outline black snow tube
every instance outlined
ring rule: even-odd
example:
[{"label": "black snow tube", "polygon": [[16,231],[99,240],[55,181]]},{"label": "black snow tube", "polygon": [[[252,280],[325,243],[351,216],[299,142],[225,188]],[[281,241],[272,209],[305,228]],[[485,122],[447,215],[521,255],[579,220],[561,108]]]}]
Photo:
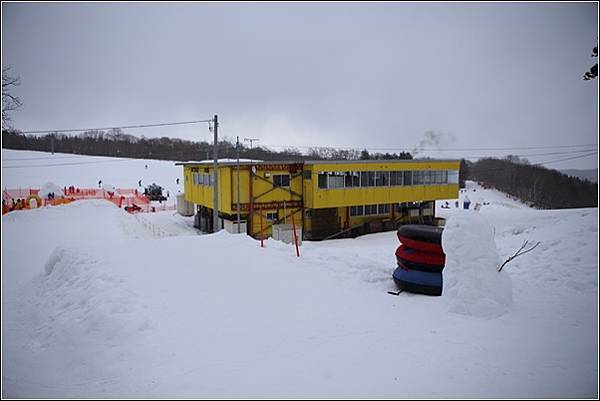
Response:
[{"label": "black snow tube", "polygon": [[440,273],[444,270],[444,265],[430,265],[415,263],[404,259],[398,256],[396,256],[398,267],[403,266],[410,270],[414,270],[419,271],[436,273]]},{"label": "black snow tube", "polygon": [[406,267],[401,265],[393,271],[393,280],[398,288],[405,291],[427,295],[437,296],[441,296],[443,286],[442,273],[425,272],[407,269]]},{"label": "black snow tube", "polygon": [[423,225],[409,224],[407,225],[403,225],[398,228],[397,234],[399,238],[402,237],[423,242],[434,244],[441,245],[441,240],[443,228],[429,225]]}]

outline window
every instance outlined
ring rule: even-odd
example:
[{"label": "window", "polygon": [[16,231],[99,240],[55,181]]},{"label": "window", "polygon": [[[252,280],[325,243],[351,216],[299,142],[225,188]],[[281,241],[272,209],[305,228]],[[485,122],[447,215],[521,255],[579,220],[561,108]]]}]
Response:
[{"label": "window", "polygon": [[435,172],[433,171],[423,171],[422,174],[423,179],[423,183],[424,185],[428,185],[434,182],[433,180],[436,178],[434,178]]},{"label": "window", "polygon": [[413,171],[413,185],[422,185],[424,182],[423,173],[425,172],[421,171]]},{"label": "window", "polygon": [[288,174],[283,174],[281,175],[273,175],[273,186],[276,187],[288,187],[289,189],[290,183],[290,175]]},{"label": "window", "polygon": [[378,186],[388,186],[389,184],[389,173],[384,171],[379,171],[375,172],[375,185]]},{"label": "window", "polygon": [[399,171],[393,171],[391,172],[390,173],[390,185],[393,186],[398,186],[402,185],[403,181],[403,172]]},{"label": "window", "polygon": [[278,219],[278,212],[276,211],[274,212],[267,212],[266,215],[266,220],[269,221],[277,221]]},{"label": "window", "polygon": [[345,187],[348,188],[356,187],[360,187],[360,172],[345,172]]},{"label": "window", "polygon": [[403,185],[413,185],[413,182],[412,171],[404,171],[403,174]]},{"label": "window", "polygon": [[448,176],[447,181],[448,184],[458,184],[459,180],[459,171],[457,170],[450,170],[448,171],[447,172]]},{"label": "window", "polygon": [[378,214],[381,215],[389,214],[390,212],[390,205],[388,204],[379,204],[378,207]]},{"label": "window", "polygon": [[370,215],[377,215],[378,213],[378,205],[365,205],[364,208],[364,214],[365,216]]},{"label": "window", "polygon": [[322,189],[326,189],[327,187],[327,173],[323,172],[319,172],[318,177],[318,188]]},{"label": "window", "polygon": [[375,186],[375,172],[371,171],[367,172],[361,172],[361,187],[371,187]]},{"label": "window", "polygon": [[350,209],[350,215],[353,216],[360,216],[364,215],[364,207],[362,206],[351,206]]},{"label": "window", "polygon": [[446,184],[447,182],[447,171],[436,171],[436,177],[435,184]]},{"label": "window", "polygon": [[344,172],[329,172],[327,178],[327,188],[330,189],[344,188]]}]

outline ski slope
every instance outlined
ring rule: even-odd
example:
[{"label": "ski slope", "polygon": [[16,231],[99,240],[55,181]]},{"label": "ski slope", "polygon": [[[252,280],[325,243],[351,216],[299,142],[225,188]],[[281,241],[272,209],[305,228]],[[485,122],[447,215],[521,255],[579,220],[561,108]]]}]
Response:
[{"label": "ski slope", "polygon": [[[154,224],[173,231],[169,236],[156,235],[141,220],[102,200],[81,201],[55,207],[9,213],[2,218],[2,397],[51,398],[474,398],[596,398],[598,394],[598,208],[563,210],[533,210],[498,192],[468,183],[465,193],[474,204],[473,188],[484,204],[479,211],[437,208],[447,218],[474,228],[489,227],[499,260],[508,258],[527,240],[541,241],[537,249],[510,262],[503,268],[505,283],[494,288],[493,275],[478,276],[463,269],[443,272],[447,287],[440,298],[404,293],[392,297],[385,292],[395,288],[391,276],[395,263],[394,251],[399,244],[394,231],[355,238],[303,243],[298,259],[292,246],[267,239],[264,248],[248,236],[225,233],[196,236],[187,219],[160,213],[150,215]],[[476,302],[464,303],[475,292],[479,300],[493,299],[500,286],[511,291],[511,302],[493,310],[469,308]],[[35,185],[29,168],[2,169],[3,181]],[[484,243],[478,230],[462,232],[473,244],[460,242],[460,232],[453,236],[473,259]],[[77,185],[79,171],[61,168],[38,179]],[[126,169],[117,171],[111,181],[137,182],[139,173]],[[170,164],[155,162],[156,176],[177,177]],[[474,279],[489,281],[478,286]],[[3,150],[3,158],[15,152]]]}]

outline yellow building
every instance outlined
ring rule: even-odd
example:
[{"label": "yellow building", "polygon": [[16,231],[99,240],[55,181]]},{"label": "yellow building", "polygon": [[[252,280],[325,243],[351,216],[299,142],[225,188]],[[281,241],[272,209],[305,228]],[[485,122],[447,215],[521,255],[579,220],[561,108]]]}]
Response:
[{"label": "yellow building", "polygon": [[[352,236],[395,228],[399,224],[410,222],[430,223],[434,220],[435,200],[457,198],[459,189],[458,176],[460,160],[383,160],[323,161],[297,162],[240,162],[239,173],[236,162],[219,162],[219,190],[218,211],[223,225],[236,221],[238,201],[242,221],[247,221],[246,232],[257,238],[271,235],[273,224],[292,223],[292,218],[297,226],[302,227],[303,239],[322,239],[341,236]],[[205,231],[212,231],[213,196],[212,177],[213,161],[178,163],[184,170],[184,198],[195,205],[197,226]]]}]

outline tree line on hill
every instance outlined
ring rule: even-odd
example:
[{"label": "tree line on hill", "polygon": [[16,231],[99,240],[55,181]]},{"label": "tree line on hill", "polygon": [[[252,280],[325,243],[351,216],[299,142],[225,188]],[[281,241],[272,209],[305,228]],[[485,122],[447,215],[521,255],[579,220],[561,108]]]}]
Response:
[{"label": "tree line on hill", "polygon": [[[154,138],[138,137],[124,133],[119,129],[114,129],[107,131],[87,131],[79,135],[67,135],[57,133],[37,136],[23,134],[16,130],[7,130],[2,132],[2,147],[10,149],[65,153],[70,153],[99,156],[158,159],[162,160],[185,161],[211,159],[213,155],[213,144],[205,141],[198,142],[168,137]],[[408,152],[392,153],[371,153],[365,149],[361,151],[354,149],[339,149],[327,147],[310,147],[305,155],[293,146],[277,152],[261,146],[250,148],[240,143],[239,148],[239,154],[240,158],[271,161],[276,160],[296,161],[309,160],[332,160],[413,159],[412,154]],[[223,138],[219,143],[218,158],[237,158],[236,143]]]},{"label": "tree line on hill", "polygon": [[[464,188],[464,180],[472,180],[497,189],[515,197],[535,207],[546,209],[589,207],[597,207],[598,196],[598,187],[596,183],[565,175],[555,170],[551,170],[541,166],[531,165],[524,160],[514,156],[510,156],[504,159],[484,158],[474,163],[461,159],[459,178],[460,187]],[[211,159],[213,147],[210,142],[197,142],[175,138],[141,138],[126,134],[117,128],[109,131],[88,131],[78,135],[53,134],[36,136],[23,134],[15,130],[2,131],[2,147],[10,149],[79,154],[98,156],[141,158],[180,161]],[[309,148],[306,155],[292,147],[279,151],[274,151],[260,146],[252,148],[240,144],[240,158],[271,161],[278,160],[294,161],[311,160],[383,160],[414,159],[410,152],[392,153],[371,153],[365,149],[361,151],[319,147]],[[219,142],[219,158],[236,158],[236,144],[225,139]]]},{"label": "tree line on hill", "polygon": [[509,156],[503,159],[493,158],[483,158],[475,162],[465,162],[466,175],[469,180],[477,181],[486,186],[490,186],[517,198],[531,206],[542,209],[555,209],[593,207],[598,207],[598,184],[575,177],[568,176],[556,170],[549,169],[542,166],[529,164],[526,160],[513,156]]}]

